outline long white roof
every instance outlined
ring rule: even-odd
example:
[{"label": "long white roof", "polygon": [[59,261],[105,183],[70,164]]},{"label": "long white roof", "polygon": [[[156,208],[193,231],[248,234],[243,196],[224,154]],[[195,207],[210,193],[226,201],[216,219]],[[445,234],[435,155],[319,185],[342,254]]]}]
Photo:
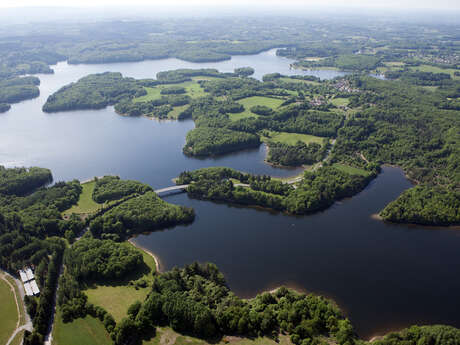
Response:
[{"label": "long white roof", "polygon": [[20,277],[23,283],[27,282],[29,280],[27,276],[26,272],[25,272],[22,270],[19,271]]},{"label": "long white roof", "polygon": [[30,283],[24,283],[24,287],[26,295],[29,296],[33,296],[33,293]]},{"label": "long white roof", "polygon": [[35,295],[39,294],[40,291],[36,282],[36,280],[32,280],[31,282],[30,280],[30,284],[33,294]]},{"label": "long white roof", "polygon": [[34,274],[32,270],[30,269],[32,268],[26,268],[25,272],[27,276],[28,280],[30,280],[34,279]]}]

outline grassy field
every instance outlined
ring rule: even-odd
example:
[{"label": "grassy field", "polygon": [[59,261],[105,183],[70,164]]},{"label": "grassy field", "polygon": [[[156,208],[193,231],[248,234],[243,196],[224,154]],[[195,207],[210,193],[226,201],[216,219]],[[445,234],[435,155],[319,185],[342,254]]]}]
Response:
[{"label": "grassy field", "polygon": [[148,341],[144,341],[142,345],[207,345],[211,344],[222,345],[224,344],[241,345],[293,345],[289,337],[285,335],[280,335],[279,342],[273,340],[265,337],[263,338],[250,339],[246,338],[232,337],[228,336],[223,338],[222,341],[209,343],[209,342],[193,337],[181,335],[169,328],[157,328],[157,333],[155,337]]},{"label": "grassy field", "polygon": [[257,105],[261,105],[269,107],[275,110],[277,108],[285,101],[283,99],[279,99],[267,97],[259,96],[252,96],[254,97],[249,97],[238,100],[237,102],[244,106],[245,110],[243,113],[229,114],[228,115],[231,121],[236,121],[245,118],[254,117],[258,117],[258,115],[251,112],[250,109],[253,106]]},{"label": "grassy field", "polygon": [[349,103],[349,99],[347,98],[342,98],[338,97],[331,100],[331,103],[338,107],[343,106],[347,106]]},{"label": "grassy field", "polygon": [[[185,94],[193,98],[197,98],[202,97],[206,95],[206,93],[196,81],[189,81],[185,82],[176,84],[168,84],[157,86],[152,88],[148,87],[145,87],[147,94],[143,96],[139,97],[133,99],[133,102],[144,102],[152,100],[159,99],[162,97],[161,93],[161,89],[173,86],[181,87],[185,88],[186,92]],[[203,80],[208,77],[202,77]]]},{"label": "grassy field", "polygon": [[3,278],[3,274],[0,280],[0,321],[0,344],[6,344],[6,343],[16,328],[18,317],[17,309],[13,291],[7,282]]},{"label": "grassy field", "polygon": [[284,101],[283,99],[272,98],[268,97],[258,96],[252,96],[254,97],[249,97],[238,100],[237,102],[241,104],[248,110],[253,106],[258,105],[266,106],[271,108],[274,109],[278,108]]},{"label": "grassy field", "polygon": [[19,306],[19,313],[20,311],[19,318],[19,324],[21,325],[25,324],[25,311],[24,313],[25,308],[23,300],[21,299],[19,290],[14,279],[8,276],[5,276],[5,279],[9,281],[10,283],[14,288],[16,292],[17,301]]},{"label": "grassy field", "polygon": [[[128,285],[129,281],[143,278],[149,282],[149,286],[153,278],[152,273],[156,271],[155,260],[147,253],[140,250],[143,255],[145,265],[142,268],[126,277],[122,280],[107,283],[107,285],[95,285],[84,291],[87,296],[89,302],[102,307],[108,311],[114,318],[117,322],[126,316],[129,306],[136,301],[143,301],[147,295],[150,289],[150,287],[136,289],[134,286]],[[134,246],[130,243],[126,242],[126,246]]]},{"label": "grassy field", "polygon": [[460,79],[460,77],[454,76],[454,72],[459,71],[460,71],[460,70],[452,69],[444,69],[439,67],[428,65],[422,65],[418,66],[414,66],[410,67],[410,69],[416,71],[416,70],[424,72],[441,73],[446,73],[450,74],[453,79]]},{"label": "grassy field", "polygon": [[336,163],[332,166],[339,170],[346,172],[346,173],[354,175],[367,176],[369,175],[369,172],[363,169],[358,168],[338,163]]},{"label": "grassy field", "polygon": [[80,214],[86,214],[95,212],[102,207],[102,204],[97,203],[93,200],[92,196],[95,186],[96,181],[91,181],[82,184],[83,189],[78,202],[77,205],[72,206],[71,208],[63,212],[63,215],[69,215],[73,213]]},{"label": "grassy field", "polygon": [[319,84],[319,83],[315,81],[305,80],[298,79],[286,77],[281,77],[280,80],[286,82],[300,83],[311,84]]},{"label": "grassy field", "polygon": [[85,318],[80,318],[68,323],[63,323],[59,311],[56,316],[53,333],[53,345],[109,345],[113,344],[101,321],[90,316],[86,316]]},{"label": "grassy field", "polygon": [[268,141],[284,143],[290,145],[295,145],[299,141],[303,142],[307,144],[314,142],[322,145],[325,138],[311,135],[294,133],[279,132],[271,131],[267,131],[270,133],[270,137],[266,137],[262,136],[261,139],[264,141]]}]

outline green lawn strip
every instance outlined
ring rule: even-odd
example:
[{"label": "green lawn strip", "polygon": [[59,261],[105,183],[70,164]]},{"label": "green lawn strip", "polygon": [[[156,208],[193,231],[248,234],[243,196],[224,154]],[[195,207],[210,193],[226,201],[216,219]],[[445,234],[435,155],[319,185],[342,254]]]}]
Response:
[{"label": "green lawn strip", "polygon": [[188,81],[183,83],[173,84],[167,84],[161,85],[154,87],[144,87],[148,94],[133,99],[133,102],[144,102],[159,99],[163,96],[160,89],[173,86],[182,87],[186,89],[186,94],[192,98],[197,98],[202,97],[206,95],[206,93],[199,83],[195,81]]},{"label": "green lawn strip", "polygon": [[19,307],[19,325],[21,325],[25,324],[25,308],[24,303],[20,296],[21,296],[18,288],[14,279],[9,276],[5,276],[5,277],[10,283],[14,288],[16,292],[16,296]]},{"label": "green lawn strip", "polygon": [[0,344],[6,344],[8,340],[11,336],[16,328],[18,317],[17,309],[15,300],[13,292],[10,287],[8,283],[2,278],[0,280],[0,321]]},{"label": "green lawn strip", "polygon": [[299,141],[306,143],[306,144],[313,143],[323,144],[325,138],[306,134],[292,133],[283,132],[269,131],[264,132],[269,132],[270,136],[269,137],[261,136],[261,139],[266,142],[270,141],[282,143],[290,145],[295,145]]},{"label": "green lawn strip", "polygon": [[71,322],[67,323],[62,322],[59,310],[56,315],[53,333],[53,345],[109,345],[113,344],[101,321],[88,315],[87,317],[75,319]]},{"label": "green lawn strip", "polygon": [[342,171],[352,175],[369,176],[369,172],[363,169],[358,168],[343,164],[337,163],[336,163],[332,166],[335,168]]},{"label": "green lawn strip", "polygon": [[144,345],[166,345],[164,344],[173,345],[207,345],[211,344],[222,345],[226,344],[239,345],[293,345],[288,335],[279,335],[279,342],[276,341],[267,337],[251,339],[232,336],[225,336],[218,342],[214,341],[210,342],[189,336],[185,336],[178,333],[168,327],[158,327],[156,335],[151,339],[142,343]]},{"label": "green lawn strip", "polygon": [[73,213],[80,214],[84,214],[93,213],[100,209],[104,205],[95,202],[92,197],[93,192],[95,187],[95,181],[90,181],[82,184],[83,189],[78,202],[77,205],[72,206],[71,208],[63,212],[63,215],[69,215]]},{"label": "green lawn strip", "polygon": [[293,78],[286,77],[282,77],[278,79],[284,82],[299,83],[312,84],[316,85],[321,84],[318,82],[309,80],[305,80]]},{"label": "green lawn strip", "polygon": [[[133,303],[137,301],[143,302],[150,289],[150,284],[153,279],[153,274],[156,270],[155,259],[145,251],[137,249],[142,253],[145,265],[138,270],[133,272],[128,276],[121,280],[109,282],[104,285],[94,285],[83,291],[87,294],[89,303],[100,306],[107,310],[114,318],[117,322],[126,316],[129,306]],[[137,288],[133,285],[129,285],[130,281],[141,279],[141,278],[146,280],[148,282],[148,286],[144,288]],[[126,242],[126,246],[134,246],[130,243]]]},{"label": "green lawn strip", "polygon": [[426,65],[421,65],[419,66],[411,66],[410,69],[414,71],[428,72],[437,73],[445,73],[450,74],[453,79],[460,79],[460,77],[454,75],[454,73],[460,71],[460,70],[451,68],[444,69],[436,66]]},{"label": "green lawn strip", "polygon": [[331,103],[338,107],[341,106],[347,106],[349,104],[349,100],[348,98],[344,98],[338,97],[331,100]]}]

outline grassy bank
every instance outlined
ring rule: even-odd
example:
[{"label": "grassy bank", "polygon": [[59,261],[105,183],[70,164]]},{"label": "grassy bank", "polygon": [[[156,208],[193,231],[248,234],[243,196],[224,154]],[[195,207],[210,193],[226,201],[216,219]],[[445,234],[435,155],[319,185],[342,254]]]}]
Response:
[{"label": "grassy bank", "polygon": [[207,342],[207,341],[189,336],[182,335],[174,331],[168,327],[157,328],[157,332],[156,336],[148,341],[144,341],[142,345],[208,345],[212,344],[219,345],[229,344],[236,345],[292,345],[292,343],[287,335],[280,335],[278,343],[276,341],[267,337],[251,339],[232,336],[226,336],[217,342]]}]

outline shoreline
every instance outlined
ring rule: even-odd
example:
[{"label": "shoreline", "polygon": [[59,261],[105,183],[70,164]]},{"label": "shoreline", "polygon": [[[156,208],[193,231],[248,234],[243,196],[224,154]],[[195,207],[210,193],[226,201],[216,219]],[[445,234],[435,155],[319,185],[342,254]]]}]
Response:
[{"label": "shoreline", "polygon": [[161,273],[160,265],[160,261],[158,257],[153,253],[147,249],[135,243],[132,238],[127,241],[136,248],[146,253],[151,256],[154,260],[157,273]]}]

